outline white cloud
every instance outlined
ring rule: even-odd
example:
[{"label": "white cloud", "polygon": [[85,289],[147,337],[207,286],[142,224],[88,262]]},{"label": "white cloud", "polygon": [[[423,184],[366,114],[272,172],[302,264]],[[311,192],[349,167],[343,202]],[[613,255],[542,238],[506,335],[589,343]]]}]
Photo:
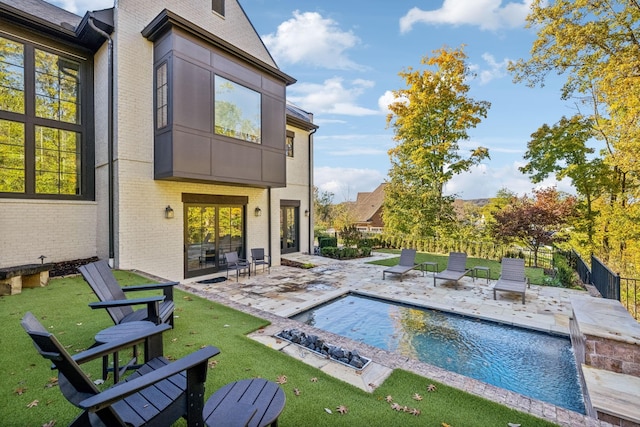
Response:
[{"label": "white cloud", "polygon": [[502,28],[512,28],[524,25],[525,19],[530,10],[531,0],[523,0],[519,3],[509,3],[502,6],[503,0],[445,0],[440,9],[426,11],[415,7],[400,19],[400,29],[402,33],[410,32],[415,23],[462,25],[471,25],[478,26],[484,30],[496,30]]},{"label": "white cloud", "polygon": [[299,83],[290,87],[287,96],[288,100],[315,114],[336,114],[354,116],[366,116],[379,114],[378,111],[359,106],[355,102],[358,97],[364,93],[365,89],[373,87],[374,83],[371,81],[361,79],[357,79],[346,84],[343,79],[339,77],[335,77],[325,80],[322,84],[310,83]]},{"label": "white cloud", "polygon": [[517,169],[525,164],[521,162],[515,162],[500,168],[491,168],[484,164],[473,166],[470,171],[454,176],[454,178],[446,184],[445,193],[451,195],[455,194],[458,197],[465,199],[487,198],[494,197],[500,189],[506,188],[520,196],[527,194],[531,195],[533,189],[556,186],[558,190],[573,194],[575,194],[575,190],[571,185],[569,180],[557,181],[553,178],[549,178],[539,184],[533,184],[528,177]]},{"label": "white cloud", "polygon": [[330,192],[334,194],[334,203],[338,203],[348,200],[355,201],[358,192],[371,192],[385,181],[386,175],[377,170],[369,169],[346,168],[324,167],[314,168],[314,183],[320,190]]},{"label": "white cloud", "polygon": [[488,53],[484,53],[482,57],[485,62],[483,65],[473,64],[470,65],[470,69],[477,74],[480,80],[480,84],[486,84],[495,79],[501,78],[507,75],[506,68],[511,61],[510,59],[506,58],[499,62],[496,61],[494,56]]},{"label": "white cloud", "polygon": [[114,6],[114,0],[47,0],[48,2],[68,11],[76,14],[82,16],[88,11],[100,10],[110,8]]},{"label": "white cloud", "polygon": [[275,32],[261,37],[263,41],[277,62],[283,62],[292,64],[301,63],[321,68],[347,70],[360,70],[365,68],[351,60],[346,52],[360,43],[360,39],[350,31],[343,31],[335,20],[324,18],[317,12],[302,12],[295,10],[292,18],[280,24]]},{"label": "white cloud", "polygon": [[389,105],[394,103],[403,101],[408,102],[407,98],[397,98],[392,91],[387,90],[383,95],[379,97],[378,102],[378,106],[380,110],[386,114],[390,114]]}]

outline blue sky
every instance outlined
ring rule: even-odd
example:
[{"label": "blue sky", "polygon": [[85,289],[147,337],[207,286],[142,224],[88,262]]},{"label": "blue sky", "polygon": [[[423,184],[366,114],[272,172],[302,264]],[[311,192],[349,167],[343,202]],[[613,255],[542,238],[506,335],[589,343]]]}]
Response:
[{"label": "blue sky", "polygon": [[[315,183],[320,189],[334,193],[334,201],[354,200],[358,192],[372,191],[385,180],[390,164],[387,152],[394,144],[392,130],[386,127],[386,106],[391,100],[390,91],[405,88],[397,73],[409,67],[421,70],[420,59],[443,47],[458,48],[463,45],[469,64],[478,76],[470,82],[472,99],[491,102],[487,118],[470,132],[470,140],[458,143],[464,153],[477,146],[488,147],[491,157],[468,173],[456,176],[445,188],[446,192],[467,199],[493,197],[499,189],[505,187],[519,194],[531,193],[534,185],[519,171],[530,135],[544,123],[553,124],[564,115],[569,116],[575,113],[571,103],[560,99],[560,79],[549,79],[543,89],[513,83],[505,68],[509,61],[527,57],[536,33],[523,27],[530,0],[420,0],[389,2],[377,0],[330,0],[316,1],[276,0],[239,0],[242,6],[281,70],[297,79],[297,83],[288,88],[287,96],[290,101],[313,114],[320,128],[315,135]],[[78,14],[113,6],[113,0],[48,0],[52,3]],[[542,186],[557,185],[560,190],[572,191],[567,183],[557,183],[552,178]]]}]

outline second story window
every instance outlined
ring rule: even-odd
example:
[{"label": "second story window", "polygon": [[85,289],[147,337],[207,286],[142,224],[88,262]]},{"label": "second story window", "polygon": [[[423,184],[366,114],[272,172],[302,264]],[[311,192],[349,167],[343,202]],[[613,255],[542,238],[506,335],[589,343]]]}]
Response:
[{"label": "second story window", "polygon": [[212,11],[224,17],[225,15],[225,0],[212,0]]},{"label": "second story window", "polygon": [[288,131],[287,130],[286,135],[285,151],[287,157],[294,157],[294,132]]},{"label": "second story window", "polygon": [[215,77],[214,114],[214,126],[216,134],[256,143],[261,144],[261,94],[246,87],[216,75]]},{"label": "second story window", "polygon": [[168,125],[168,91],[167,68],[167,64],[166,62],[157,67],[156,72],[156,127],[159,129]]},{"label": "second story window", "polygon": [[34,197],[84,196],[83,150],[86,130],[81,118],[82,63],[28,42],[23,43],[0,36],[0,194],[7,197],[18,194]]}]

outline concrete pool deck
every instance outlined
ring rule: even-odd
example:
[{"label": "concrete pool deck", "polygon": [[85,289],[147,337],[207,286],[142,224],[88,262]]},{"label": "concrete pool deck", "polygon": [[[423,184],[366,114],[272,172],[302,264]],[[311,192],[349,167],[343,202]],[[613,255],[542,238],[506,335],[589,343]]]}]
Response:
[{"label": "concrete pool deck", "polygon": [[[569,332],[569,319],[572,314],[570,297],[588,294],[582,291],[536,286],[527,289],[525,306],[518,294],[499,293],[494,301],[491,281],[482,278],[465,277],[457,284],[440,280],[435,288],[431,273],[422,274],[419,269],[404,276],[402,283],[397,277],[382,278],[383,266],[368,264],[372,260],[396,256],[374,252],[372,257],[357,260],[341,261],[309,255],[297,254],[282,256],[293,261],[312,264],[315,268],[305,269],[282,266],[272,267],[270,274],[259,271],[257,275],[210,284],[191,282],[180,285],[184,289],[206,298],[270,321],[271,326],[252,334],[252,338],[301,360],[364,390],[371,391],[381,384],[394,369],[404,369],[564,426],[610,426],[611,424],[515,393],[403,356],[323,331],[290,319],[288,317],[350,292],[482,318],[568,336]],[[336,362],[331,362],[297,346],[272,337],[279,332],[291,328],[322,336],[326,341],[349,350],[355,349],[372,361],[361,373]]]}]

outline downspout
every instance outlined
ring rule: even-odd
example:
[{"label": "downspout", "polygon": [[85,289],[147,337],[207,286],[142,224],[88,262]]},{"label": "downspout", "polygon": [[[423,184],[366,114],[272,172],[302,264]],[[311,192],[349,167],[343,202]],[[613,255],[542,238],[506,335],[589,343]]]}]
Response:
[{"label": "downspout", "polygon": [[93,21],[93,17],[89,17],[88,23],[91,28],[108,40],[108,127],[107,132],[108,154],[108,219],[109,259],[110,267],[114,267],[115,249],[114,234],[114,170],[113,159],[114,149],[113,126],[113,78],[114,74],[113,69],[113,42],[110,35],[96,26]]},{"label": "downspout", "polygon": [[[272,241],[272,226],[271,221],[272,217],[271,194],[271,187],[268,187],[267,197],[268,197],[267,203],[268,209],[267,208],[268,214],[267,212],[268,222],[268,241],[269,255],[273,254]],[[270,257],[270,261],[271,263],[271,259]]]},{"label": "downspout", "polygon": [[309,184],[309,198],[308,202],[309,210],[308,222],[309,236],[309,244],[308,253],[312,256],[314,253],[313,249],[314,245],[314,231],[312,228],[314,210],[313,201],[313,170],[312,166],[313,154],[313,140],[312,135],[316,132],[318,128],[314,128],[308,135],[309,150],[308,154]]}]

